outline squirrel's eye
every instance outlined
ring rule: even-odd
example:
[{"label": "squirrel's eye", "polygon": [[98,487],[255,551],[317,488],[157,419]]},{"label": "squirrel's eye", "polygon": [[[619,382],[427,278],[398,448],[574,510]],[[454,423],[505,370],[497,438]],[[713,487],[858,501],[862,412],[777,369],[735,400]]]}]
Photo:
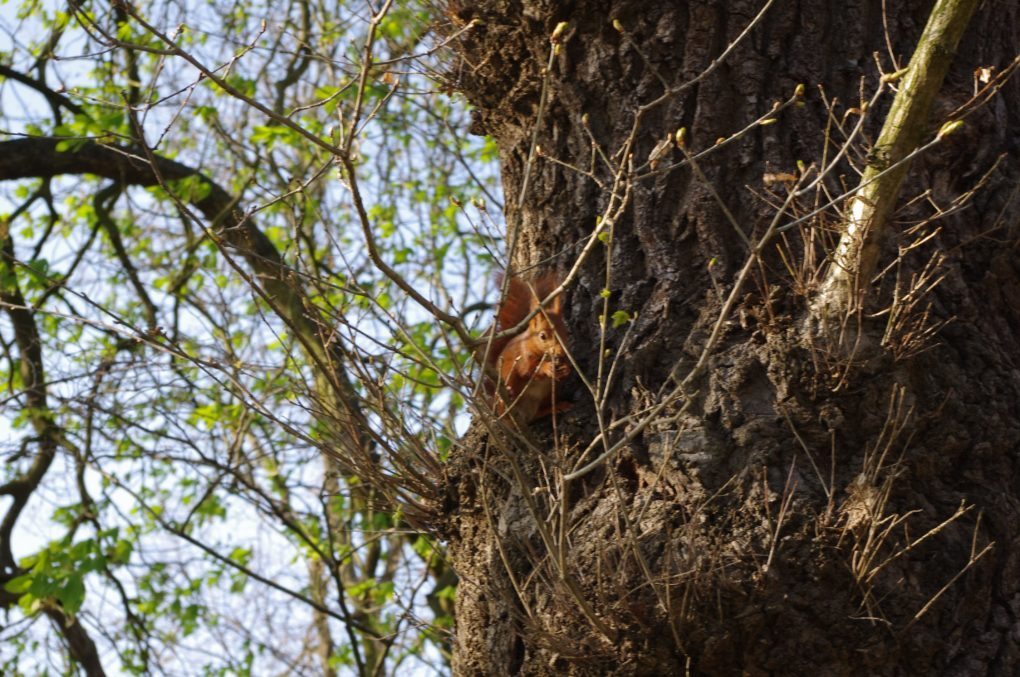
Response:
[{"label": "squirrel's eye", "polygon": [[543,341],[548,340],[548,336],[547,332],[543,331],[539,333],[539,339]]}]

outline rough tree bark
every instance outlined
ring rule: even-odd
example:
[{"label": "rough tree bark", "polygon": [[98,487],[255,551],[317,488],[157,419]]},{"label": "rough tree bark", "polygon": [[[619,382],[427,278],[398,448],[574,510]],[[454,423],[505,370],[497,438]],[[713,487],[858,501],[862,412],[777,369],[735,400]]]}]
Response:
[{"label": "rough tree bark", "polygon": [[[1009,675],[1020,667],[1020,355],[1020,263],[1017,256],[1020,88],[1013,78],[990,102],[968,114],[964,130],[915,161],[903,190],[907,199],[930,189],[929,200],[901,199],[897,230],[878,267],[895,266],[870,287],[852,352],[798,330],[833,241],[792,229],[766,249],[702,376],[607,461],[588,474],[562,482],[600,430],[592,399],[577,376],[565,386],[575,410],[555,421],[531,425],[530,444],[474,426],[448,467],[450,559],[459,577],[455,669],[458,674]],[[599,354],[622,355],[601,411],[604,425],[634,417],[608,433],[610,443],[620,440],[696,363],[749,249],[719,204],[752,240],[763,232],[787,189],[763,184],[763,174],[797,174],[797,161],[821,162],[827,115],[818,86],[841,102],[836,119],[877,87],[876,53],[886,73],[906,65],[931,9],[930,0],[774,3],[749,35],[710,75],[644,114],[630,150],[637,166],[681,126],[694,152],[736,132],[806,84],[805,106],[790,108],[697,164],[703,179],[671,147],[654,174],[633,183],[609,244],[597,243],[565,297],[572,352],[583,375],[597,381]],[[478,23],[456,41],[460,60],[450,71],[477,110],[477,131],[492,135],[501,151],[512,265],[568,271],[612,198],[610,165],[620,161],[640,106],[700,75],[757,15],[762,0],[717,2],[488,0],[449,6],[452,24]],[[925,139],[974,93],[976,68],[1006,68],[1015,56],[1020,10],[1014,2],[984,2],[963,38]],[[913,312],[915,323],[889,325],[893,299],[902,304],[903,284],[938,253],[940,283]],[[966,206],[924,226],[934,237],[898,257],[896,247],[913,241],[909,227],[968,191],[985,180]],[[599,335],[608,268],[611,312],[627,311],[634,322]],[[834,196],[857,179],[846,162],[826,180]],[[874,139],[890,102],[887,96],[867,116],[864,139]],[[940,329],[922,352],[913,341],[926,326]],[[550,37],[559,22],[569,23],[550,63]],[[552,63],[543,106],[543,68]]]}]

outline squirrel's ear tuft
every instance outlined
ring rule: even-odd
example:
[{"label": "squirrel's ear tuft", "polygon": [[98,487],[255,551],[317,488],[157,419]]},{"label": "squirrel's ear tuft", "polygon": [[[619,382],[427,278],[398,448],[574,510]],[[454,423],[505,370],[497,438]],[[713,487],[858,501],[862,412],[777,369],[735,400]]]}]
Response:
[{"label": "squirrel's ear tuft", "polygon": [[548,272],[537,278],[534,284],[536,294],[540,300],[543,300],[559,286],[560,279],[558,274],[554,272]]}]

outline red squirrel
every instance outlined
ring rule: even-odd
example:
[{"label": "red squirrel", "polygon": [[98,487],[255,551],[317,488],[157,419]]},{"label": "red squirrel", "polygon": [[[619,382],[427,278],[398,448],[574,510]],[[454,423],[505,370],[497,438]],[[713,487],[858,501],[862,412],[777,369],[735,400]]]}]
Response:
[{"label": "red squirrel", "polygon": [[[509,412],[519,422],[528,423],[556,412],[566,411],[573,405],[561,400],[560,384],[570,375],[570,366],[566,354],[567,331],[562,316],[562,296],[557,296],[534,315],[522,333],[500,339],[494,339],[488,349],[487,363],[498,376],[500,384],[495,388],[494,409],[500,417]],[[499,307],[495,329],[496,333],[509,329],[518,324],[546,298],[558,285],[557,277],[550,274],[529,282],[516,277],[509,278],[506,297]]]}]

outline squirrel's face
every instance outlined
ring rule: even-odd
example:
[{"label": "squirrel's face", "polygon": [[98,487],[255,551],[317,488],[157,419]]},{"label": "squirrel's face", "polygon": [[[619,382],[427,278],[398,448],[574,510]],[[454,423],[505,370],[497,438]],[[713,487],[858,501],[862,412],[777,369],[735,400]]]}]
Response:
[{"label": "squirrel's face", "polygon": [[570,366],[566,356],[563,340],[564,331],[560,330],[546,317],[540,314],[531,321],[529,329],[531,335],[535,340],[533,346],[541,351],[542,362],[538,372],[545,377],[558,379],[565,378],[570,372]]}]

